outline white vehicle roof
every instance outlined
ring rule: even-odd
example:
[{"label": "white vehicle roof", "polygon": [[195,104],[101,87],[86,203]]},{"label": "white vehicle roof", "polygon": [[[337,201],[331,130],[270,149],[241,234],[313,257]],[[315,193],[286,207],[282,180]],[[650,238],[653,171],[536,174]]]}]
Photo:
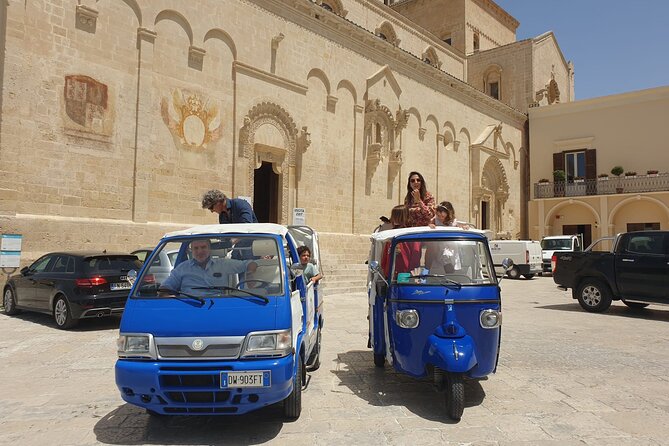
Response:
[{"label": "white vehicle roof", "polygon": [[559,235],[557,236],[546,236],[542,238],[544,239],[566,239],[576,237],[575,235]]},{"label": "white vehicle roof", "polygon": [[463,229],[458,227],[444,226],[439,226],[433,229],[428,226],[418,227],[402,228],[376,232],[371,235],[370,240],[375,242],[384,241],[399,236],[409,234],[431,233],[442,232],[470,232],[479,234],[485,236],[485,232],[477,229]]},{"label": "white vehicle roof", "polygon": [[186,236],[193,235],[216,234],[236,233],[259,234],[273,234],[280,235],[285,238],[288,233],[288,229],[284,226],[270,223],[246,223],[242,224],[219,224],[195,226],[187,229],[166,233],[163,237]]}]

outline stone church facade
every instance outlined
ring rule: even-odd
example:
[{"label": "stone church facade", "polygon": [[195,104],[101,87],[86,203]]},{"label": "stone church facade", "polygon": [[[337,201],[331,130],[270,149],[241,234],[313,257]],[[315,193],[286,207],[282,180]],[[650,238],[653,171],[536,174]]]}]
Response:
[{"label": "stone church facade", "polygon": [[24,262],[56,249],[102,249],[126,251],[154,243],[167,230],[216,221],[215,216],[200,208],[201,194],[212,187],[252,201],[260,220],[290,225],[294,208],[305,208],[307,224],[318,230],[334,249],[363,239],[395,205],[403,202],[409,171],[420,171],[436,199],[452,201],[458,217],[507,237],[526,236],[529,189],[527,108],[573,100],[573,68],[563,57],[552,33],[516,43],[517,21],[490,0],[404,0],[391,5],[369,0],[201,0],[194,2],[171,0],[10,0],[2,3],[2,118],[0,130],[0,232],[24,234]]}]

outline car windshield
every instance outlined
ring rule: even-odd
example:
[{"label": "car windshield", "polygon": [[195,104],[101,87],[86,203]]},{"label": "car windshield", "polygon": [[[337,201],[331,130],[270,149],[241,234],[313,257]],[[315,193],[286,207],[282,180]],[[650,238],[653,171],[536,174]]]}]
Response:
[{"label": "car windshield", "polygon": [[541,246],[543,250],[571,250],[572,246],[571,239],[543,239],[541,242]]},{"label": "car windshield", "polygon": [[278,244],[274,238],[266,236],[245,235],[227,236],[181,238],[164,242],[151,254],[151,260],[167,255],[173,266],[167,270],[152,260],[139,278],[132,297],[145,298],[159,298],[180,297],[191,298],[242,297],[267,296],[283,294],[284,284],[284,274]]},{"label": "car windshield", "polygon": [[447,286],[455,284],[464,286],[486,284],[497,284],[492,263],[487,246],[484,242],[475,240],[449,239],[431,239],[404,241],[396,244],[394,252],[389,254],[392,259],[392,270],[391,275],[393,283],[402,284],[443,285]]}]

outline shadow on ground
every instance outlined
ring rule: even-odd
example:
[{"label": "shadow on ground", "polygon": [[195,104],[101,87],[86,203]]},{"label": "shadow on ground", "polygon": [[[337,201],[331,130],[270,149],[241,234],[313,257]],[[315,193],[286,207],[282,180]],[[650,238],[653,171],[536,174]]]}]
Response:
[{"label": "shadow on ground", "polygon": [[[120,316],[108,316],[110,317],[80,319],[78,325],[66,331],[80,332],[97,331],[115,329],[119,329]],[[42,313],[23,311],[10,317],[20,319],[24,321],[41,325],[55,330],[59,330],[54,321],[53,316]]]},{"label": "shadow on ground", "polygon": [[[424,419],[446,423],[456,423],[446,416],[445,393],[437,392],[430,379],[416,379],[395,371],[393,367],[387,364],[382,368],[376,367],[373,362],[371,350],[355,350],[338,354],[336,369],[331,372],[340,380],[338,386],[349,391],[373,406],[396,406],[403,407]],[[478,380],[465,380],[465,408],[481,405],[486,395]]]},{"label": "shadow on ground", "polygon": [[[665,310],[660,310],[650,307],[639,309],[630,308],[619,302],[615,302],[605,313],[592,313],[593,317],[599,316],[602,317],[620,317],[669,322],[669,311]],[[575,303],[537,306],[534,308],[572,312],[577,312],[588,313],[575,301]]]},{"label": "shadow on ground", "polygon": [[282,404],[276,404],[247,415],[233,416],[150,416],[144,410],[129,404],[124,404],[106,415],[95,425],[94,432],[98,441],[107,444],[137,445],[142,444],[183,445],[217,444],[236,445],[244,445],[265,443],[275,439],[280,432],[284,422]]}]

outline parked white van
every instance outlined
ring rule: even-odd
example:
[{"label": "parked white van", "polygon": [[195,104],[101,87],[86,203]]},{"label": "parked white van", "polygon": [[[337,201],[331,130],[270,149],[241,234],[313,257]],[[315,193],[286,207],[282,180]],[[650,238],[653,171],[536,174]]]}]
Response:
[{"label": "parked white van", "polygon": [[542,271],[542,252],[540,243],[536,241],[520,240],[491,240],[489,244],[492,255],[495,268],[498,274],[503,274],[502,262],[504,258],[510,258],[514,264],[506,273],[509,278],[516,279],[523,275],[525,278],[530,279]]},{"label": "parked white van", "polygon": [[577,252],[583,250],[582,237],[581,235],[560,235],[556,236],[547,236],[543,238],[541,242],[543,265],[543,272],[551,273],[551,259],[554,253],[558,250],[560,254],[567,252]]}]

